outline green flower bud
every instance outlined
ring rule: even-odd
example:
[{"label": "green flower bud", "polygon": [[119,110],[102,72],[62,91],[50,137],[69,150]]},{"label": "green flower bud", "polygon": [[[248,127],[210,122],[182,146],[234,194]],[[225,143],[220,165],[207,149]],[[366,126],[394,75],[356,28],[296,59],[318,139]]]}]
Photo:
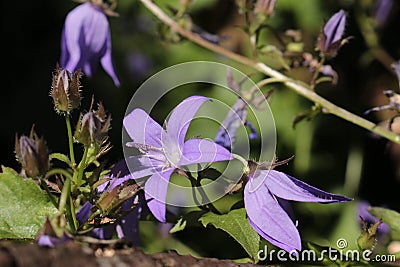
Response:
[{"label": "green flower bud", "polygon": [[383,223],[381,219],[375,223],[371,225],[370,225],[361,217],[360,217],[362,225],[362,232],[360,236],[358,237],[357,242],[358,245],[361,250],[373,250],[376,245],[377,241],[377,233],[379,226]]},{"label": "green flower bud", "polygon": [[77,70],[73,75],[67,69],[62,69],[57,65],[55,73],[53,74],[52,87],[50,95],[53,99],[54,105],[57,112],[64,114],[64,113],[68,114],[74,109],[79,108],[81,100],[80,91],[80,83],[81,71]]},{"label": "green flower bud", "polygon": [[33,177],[44,176],[49,168],[49,155],[47,146],[43,138],[39,138],[32,128],[32,130],[29,137],[25,136],[21,136],[19,139],[17,134],[16,136],[15,147],[15,151],[17,156],[17,160],[21,163],[23,169],[28,177]]}]

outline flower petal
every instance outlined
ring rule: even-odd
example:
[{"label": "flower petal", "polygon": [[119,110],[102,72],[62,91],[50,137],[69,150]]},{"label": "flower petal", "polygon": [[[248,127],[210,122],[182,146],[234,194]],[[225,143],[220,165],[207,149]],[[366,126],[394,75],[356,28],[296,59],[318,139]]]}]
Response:
[{"label": "flower petal", "polygon": [[176,140],[181,148],[183,146],[185,137],[190,123],[200,107],[206,102],[209,98],[201,96],[191,96],[182,101],[179,105],[175,107],[168,121],[167,128],[167,133],[170,139],[168,140]]},{"label": "flower petal", "polygon": [[78,222],[79,226],[82,226],[89,218],[92,214],[91,210],[93,206],[88,200],[87,202],[85,202],[76,214],[76,218]]},{"label": "flower petal", "polygon": [[328,50],[329,46],[334,43],[340,41],[344,32],[346,21],[346,14],[344,10],[340,10],[340,11],[336,13],[329,19],[324,28],[324,33],[327,39],[325,45],[325,51]]},{"label": "flower petal", "polygon": [[301,239],[298,231],[292,220],[285,211],[279,204],[276,198],[273,197],[266,187],[259,187],[254,191],[250,191],[250,186],[251,180],[245,185],[244,198],[245,208],[248,215],[249,222],[256,231],[264,238],[273,244],[289,252],[296,250],[301,250]]},{"label": "flower petal", "polygon": [[[119,238],[123,238],[131,242],[135,245],[138,246],[140,242],[139,233],[139,220],[141,215],[142,209],[141,205],[144,203],[144,198],[140,196],[143,196],[143,194],[139,194],[139,198],[138,206],[135,208],[128,214],[122,218],[119,224],[116,229],[118,233],[119,227],[122,231],[122,233],[119,233]],[[133,197],[122,204],[122,209],[129,209],[133,205],[135,197]]]},{"label": "flower petal", "polygon": [[136,179],[151,175],[157,172],[161,172],[161,170],[164,165],[162,162],[154,159],[152,159],[146,156],[133,156],[126,158],[127,165],[130,171],[130,173],[126,176],[130,176],[134,179]]},{"label": "flower petal", "polygon": [[217,133],[215,140],[216,143],[221,145],[228,149],[232,149],[236,140],[237,132],[238,128],[244,125],[247,115],[247,105],[240,97],[232,107],[228,113]]},{"label": "flower petal", "polygon": [[62,45],[61,66],[72,72],[76,71],[79,68],[83,68],[85,74],[91,77],[93,66],[97,66],[101,55],[105,52],[104,47],[105,49],[106,40],[109,33],[109,24],[106,16],[101,9],[90,3],[83,3],[75,8],[67,15],[63,30]]},{"label": "flower petal", "polygon": [[164,131],[161,126],[148,115],[144,110],[140,109],[135,109],[123,119],[123,124],[127,132],[132,139],[134,143],[144,144],[150,146],[157,148],[162,148],[161,139],[162,132]]},{"label": "flower petal", "polygon": [[115,86],[120,87],[120,82],[115,72],[112,60],[111,51],[111,42],[110,33],[108,33],[106,41],[106,49],[104,54],[101,58],[100,61],[103,68],[110,77],[112,78],[115,85]]},{"label": "flower petal", "polygon": [[157,220],[161,222],[166,222],[166,202],[169,180],[171,175],[174,170],[175,169],[171,168],[163,172],[158,172],[152,175],[146,182],[144,189],[148,207]]},{"label": "flower petal", "polygon": [[344,202],[352,200],[352,199],[339,195],[329,193],[314,187],[292,177],[284,173],[273,170],[270,170],[268,175],[265,179],[264,185],[269,189],[271,193],[279,197],[287,200],[291,200],[305,202],[316,202],[325,203]]},{"label": "flower petal", "polygon": [[183,152],[182,156],[178,165],[183,166],[191,164],[204,163],[209,163],[221,161],[225,161],[233,159],[231,152],[222,146],[217,144],[212,141],[204,139],[190,139],[185,142],[183,146]]}]

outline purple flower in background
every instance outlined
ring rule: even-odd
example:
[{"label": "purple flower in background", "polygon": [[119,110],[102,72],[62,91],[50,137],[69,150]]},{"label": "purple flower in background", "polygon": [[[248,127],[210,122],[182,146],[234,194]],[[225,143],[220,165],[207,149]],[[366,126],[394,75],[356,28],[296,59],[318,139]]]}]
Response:
[{"label": "purple flower in background", "polygon": [[256,169],[254,173],[250,175],[244,190],[244,201],[246,210],[250,224],[260,235],[271,243],[289,252],[296,250],[301,250],[301,238],[294,222],[294,218],[289,200],[290,201],[329,203],[350,201],[352,199],[342,196],[329,193],[311,186],[284,173],[273,170],[266,170]]},{"label": "purple flower in background", "polygon": [[325,25],[322,32],[320,34],[318,45],[317,49],[323,54],[328,57],[334,57],[337,53],[340,48],[347,39],[343,39],[343,36],[346,24],[346,14],[344,10],[340,10],[340,11],[334,14],[328,21]]},{"label": "purple flower in background", "polygon": [[250,131],[249,138],[252,139],[257,139],[258,135],[256,129],[251,123],[246,120],[247,114],[247,104],[243,100],[239,98],[227,115],[216,135],[215,139],[214,139],[216,143],[223,146],[228,149],[233,149],[233,145],[235,142],[237,133],[237,129],[242,125],[244,125],[248,127]]},{"label": "purple flower in background", "polygon": [[374,12],[374,17],[376,22],[378,26],[383,26],[386,22],[389,16],[392,9],[394,3],[393,0],[377,0],[375,1]]},{"label": "purple flower in background", "polygon": [[120,82],[114,70],[111,54],[111,40],[108,19],[101,6],[86,2],[76,7],[67,15],[63,29],[61,45],[61,67],[66,69],[72,73],[81,68],[85,74],[90,77],[97,68],[100,62],[103,68],[113,80],[116,86],[120,86]]},{"label": "purple flower in background", "polygon": [[[371,207],[370,203],[366,201],[362,200],[360,200],[357,205],[357,219],[360,224],[361,227],[363,223],[362,220],[369,225],[377,224],[376,223],[380,220],[368,212],[368,208]],[[378,235],[382,235],[386,234],[390,232],[390,228],[387,224],[383,223],[382,222],[379,226],[377,231]]]},{"label": "purple flower in background", "polygon": [[203,103],[210,99],[200,96],[193,96],[184,100],[175,108],[166,124],[165,130],[156,122],[142,109],[135,109],[125,117],[123,123],[126,130],[133,141],[126,145],[139,149],[142,155],[136,156],[132,156],[126,159],[127,163],[130,168],[132,177],[136,179],[147,176],[151,176],[144,185],[146,199],[148,206],[152,213],[160,222],[166,222],[166,201],[168,185],[171,174],[178,168],[183,168],[188,165],[221,161],[231,160],[232,156],[230,152],[223,147],[211,141],[202,139],[190,139],[185,142],[185,137],[190,123],[196,113]]}]

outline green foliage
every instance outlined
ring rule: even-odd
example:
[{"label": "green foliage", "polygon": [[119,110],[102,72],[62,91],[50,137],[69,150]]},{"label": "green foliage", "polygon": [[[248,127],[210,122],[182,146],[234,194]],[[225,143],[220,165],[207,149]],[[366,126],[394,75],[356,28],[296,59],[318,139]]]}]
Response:
[{"label": "green foliage", "polygon": [[226,232],[236,240],[247,252],[254,262],[258,261],[257,255],[259,248],[260,237],[256,231],[252,228],[248,221],[246,217],[246,213],[244,208],[240,209],[233,210],[227,214],[222,215],[218,215],[214,213],[210,212],[203,215],[199,220],[203,225],[205,227],[210,224],[214,226],[215,228],[220,229]]},{"label": "green foliage", "polygon": [[43,227],[46,217],[54,214],[58,211],[52,204],[49,198],[39,187],[33,180],[20,177],[15,171],[9,168],[2,167],[2,173],[0,173],[0,238],[9,238],[32,239],[37,235],[39,230]]}]

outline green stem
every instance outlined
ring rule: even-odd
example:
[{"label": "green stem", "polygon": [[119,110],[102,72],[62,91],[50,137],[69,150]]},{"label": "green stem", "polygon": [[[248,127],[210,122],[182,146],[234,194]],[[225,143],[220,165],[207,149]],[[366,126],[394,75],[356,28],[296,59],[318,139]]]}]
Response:
[{"label": "green stem", "polygon": [[46,173],[45,178],[46,179],[52,176],[57,174],[62,175],[68,178],[68,179],[72,179],[72,175],[67,171],[63,169],[57,168],[55,168],[50,170]]},{"label": "green stem", "polygon": [[314,89],[316,85],[316,81],[319,75],[321,69],[326,60],[326,57],[324,56],[322,56],[319,63],[318,64],[315,70],[312,78],[310,84],[312,89]]},{"label": "green stem", "polygon": [[65,115],[67,130],[68,134],[69,148],[71,162],[74,167],[75,164],[75,160],[73,146],[73,139],[71,125],[70,119],[69,115]]},{"label": "green stem", "polygon": [[[192,185],[193,195],[195,201],[199,208],[203,210],[209,210],[217,214],[221,214],[218,209],[214,206],[208,197],[206,193],[202,187],[200,182],[201,182],[199,178],[197,179],[196,179],[192,176],[190,172],[188,173],[187,174],[187,178],[188,177]],[[198,202],[195,190],[196,188],[200,194],[202,198],[202,201],[207,203],[206,205],[202,205],[202,204]]]},{"label": "green stem", "polygon": [[273,78],[286,80],[283,84],[298,94],[323,107],[323,111],[341,118],[376,134],[386,138],[395,143],[400,144],[400,136],[380,126],[339,107],[312,91],[306,86],[305,86],[299,81],[293,81],[288,77],[266,65],[264,63],[255,61],[239,54],[237,54],[218,45],[211,43],[197,35],[183,28],[166,14],[156,5],[151,0],[140,0],[154,15],[173,30],[177,32],[186,38],[197,44],[233,60],[253,68]]},{"label": "green stem", "polygon": [[79,171],[78,173],[77,182],[77,186],[80,186],[82,183],[83,173],[86,167],[86,162],[89,149],[87,146],[85,146],[84,151],[84,153],[81,161],[78,166]]}]

